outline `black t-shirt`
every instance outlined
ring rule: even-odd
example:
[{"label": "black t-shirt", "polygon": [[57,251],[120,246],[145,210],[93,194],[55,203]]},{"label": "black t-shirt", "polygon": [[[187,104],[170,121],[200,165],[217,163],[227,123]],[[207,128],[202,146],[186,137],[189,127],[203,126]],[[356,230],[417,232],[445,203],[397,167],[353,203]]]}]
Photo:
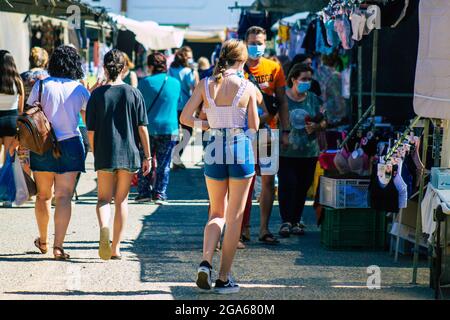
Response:
[{"label": "black t-shirt", "polygon": [[145,103],[141,93],[136,89],[126,84],[113,86],[108,85],[100,87],[93,91],[87,105],[86,116],[86,124],[88,131],[95,131],[94,144],[95,170],[110,169],[128,169],[132,170],[139,169],[141,165],[139,150],[139,145],[140,141],[138,127],[148,125]]}]

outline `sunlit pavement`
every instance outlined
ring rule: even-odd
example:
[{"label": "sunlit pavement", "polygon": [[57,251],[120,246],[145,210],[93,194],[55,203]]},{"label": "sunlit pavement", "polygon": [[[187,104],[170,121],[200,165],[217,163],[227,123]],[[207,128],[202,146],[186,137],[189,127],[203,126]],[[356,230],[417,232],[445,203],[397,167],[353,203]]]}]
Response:
[{"label": "sunlit pavement", "polygon": [[[73,214],[66,240],[65,248],[72,258],[70,262],[57,262],[52,260],[51,249],[48,255],[39,255],[32,242],[37,234],[32,202],[22,208],[0,209],[0,299],[196,299],[377,299],[433,299],[433,292],[428,286],[429,274],[426,260],[421,262],[417,285],[411,285],[412,273],[412,258],[402,256],[397,264],[388,252],[343,252],[327,251],[320,247],[320,232],[315,226],[315,216],[311,206],[306,209],[305,218],[308,228],[305,236],[282,239],[278,246],[267,246],[258,242],[259,207],[255,202],[252,213],[252,239],[245,250],[239,250],[234,263],[233,276],[241,286],[240,293],[228,296],[199,292],[195,285],[196,269],[201,259],[203,228],[207,218],[207,196],[201,167],[195,165],[198,159],[187,164],[188,170],[172,171],[168,205],[160,207],[133,203],[134,193],[130,197],[130,215],[123,250],[123,260],[104,262],[98,258],[98,226],[95,213],[96,185],[92,158],[88,157],[88,172],[82,177],[78,190],[81,199],[73,205]],[[373,264],[381,268],[381,289],[371,291],[367,287],[367,268]],[[276,234],[280,225],[279,210],[276,204],[271,222],[271,231]],[[214,277],[218,274],[219,258],[218,254],[214,261]]]}]

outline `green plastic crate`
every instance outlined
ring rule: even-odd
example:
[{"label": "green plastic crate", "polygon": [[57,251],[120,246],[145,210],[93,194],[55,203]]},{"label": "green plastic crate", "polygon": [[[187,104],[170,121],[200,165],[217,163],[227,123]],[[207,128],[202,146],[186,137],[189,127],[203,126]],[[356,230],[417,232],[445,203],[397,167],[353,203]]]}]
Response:
[{"label": "green plastic crate", "polygon": [[321,230],[321,243],[323,247],[329,250],[360,250],[364,249],[377,250],[382,250],[385,248],[387,232],[386,231],[386,216],[385,212],[378,212],[372,209],[336,209],[325,207]]}]

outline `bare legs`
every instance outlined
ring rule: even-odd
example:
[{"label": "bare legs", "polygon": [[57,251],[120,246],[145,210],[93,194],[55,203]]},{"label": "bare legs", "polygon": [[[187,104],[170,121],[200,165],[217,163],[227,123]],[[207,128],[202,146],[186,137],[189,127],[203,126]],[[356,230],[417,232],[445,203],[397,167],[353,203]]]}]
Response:
[{"label": "bare legs", "polygon": [[[55,222],[55,230],[54,247],[63,248],[64,241],[67,231],[71,216],[71,201],[77,173],[73,172],[62,174],[56,174],[48,172],[34,172],[38,194],[36,198],[35,213],[39,231],[41,244],[48,243],[48,226],[50,218],[51,207],[51,203],[53,184],[55,187],[55,194],[56,202],[54,222]],[[54,249],[54,253],[59,254],[58,249]]]},{"label": "bare legs", "polygon": [[261,175],[262,182],[262,186],[260,198],[260,213],[261,217],[260,228],[260,238],[269,233],[270,233],[269,228],[269,222],[272,210],[275,197],[274,189],[275,181],[275,176],[271,175]]},{"label": "bare legs", "polygon": [[104,171],[97,171],[98,181],[98,194],[97,213],[100,229],[109,228],[111,216],[111,208],[110,204],[114,194],[115,211],[113,235],[112,248],[112,256],[120,256],[120,243],[122,239],[128,215],[128,198],[131,182],[133,175],[129,172],[125,170],[119,170],[115,173],[112,173]]},{"label": "bare legs", "polygon": [[219,279],[226,282],[235,254],[240,237],[243,214],[252,178],[239,180],[232,179],[224,181],[217,181],[206,178],[211,207],[211,212],[209,220],[205,228],[203,260],[208,261],[211,265],[214,252],[223,230],[224,224],[227,226],[225,232],[222,248],[222,253],[220,267]]}]

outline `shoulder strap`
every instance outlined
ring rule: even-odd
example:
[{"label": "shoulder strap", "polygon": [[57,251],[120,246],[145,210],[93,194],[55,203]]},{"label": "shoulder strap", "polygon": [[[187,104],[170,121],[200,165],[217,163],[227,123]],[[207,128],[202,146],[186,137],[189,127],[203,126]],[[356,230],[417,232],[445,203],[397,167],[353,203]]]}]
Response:
[{"label": "shoulder strap", "polygon": [[148,107],[148,112],[152,111],[151,110],[154,106],[156,102],[160,96],[167,82],[169,76],[166,74],[165,78],[161,87],[159,91],[153,101],[149,108]]},{"label": "shoulder strap", "polygon": [[264,96],[265,94],[265,93],[261,88],[258,82],[255,77],[251,72],[247,64],[245,64],[244,67],[244,71],[248,73],[248,80],[254,84],[259,90]]},{"label": "shoulder strap", "polygon": [[237,106],[245,91],[247,87],[248,82],[250,82],[244,79],[243,79],[240,86],[238,91],[233,101],[232,106],[232,107],[236,107]]},{"label": "shoulder strap", "polygon": [[43,85],[43,80],[39,80],[39,87],[38,100],[40,104],[42,99]]}]

